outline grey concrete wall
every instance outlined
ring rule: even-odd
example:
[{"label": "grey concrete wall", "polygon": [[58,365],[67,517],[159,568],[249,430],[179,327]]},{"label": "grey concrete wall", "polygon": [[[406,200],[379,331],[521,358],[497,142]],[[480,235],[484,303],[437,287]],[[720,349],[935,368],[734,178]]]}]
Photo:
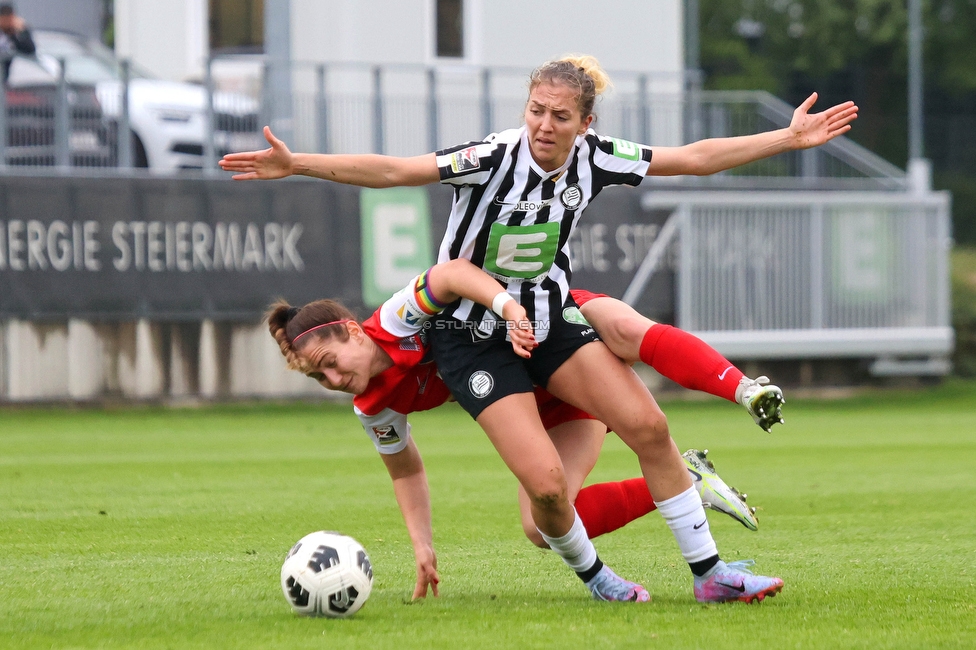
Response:
[{"label": "grey concrete wall", "polygon": [[63,401],[95,401],[108,398],[123,398],[136,401],[157,400],[321,397],[344,398],[340,394],[328,391],[299,373],[288,371],[277,345],[263,324],[234,324],[205,321],[201,323],[160,323],[147,320],[107,324],[72,319],[61,323],[36,323],[20,320],[0,321],[0,402]]}]

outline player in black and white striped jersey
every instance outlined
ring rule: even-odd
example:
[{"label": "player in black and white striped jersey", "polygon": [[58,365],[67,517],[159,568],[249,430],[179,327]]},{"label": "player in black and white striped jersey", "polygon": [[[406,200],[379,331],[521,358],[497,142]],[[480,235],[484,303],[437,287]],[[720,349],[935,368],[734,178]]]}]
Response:
[{"label": "player in black and white striped jersey", "polygon": [[[439,252],[440,261],[461,257],[469,259],[503,284],[510,293],[519,297],[531,321],[549,322],[551,315],[561,310],[569,289],[571,269],[567,243],[570,233],[587,205],[605,186],[625,184],[637,186],[646,174],[652,150],[636,144],[599,136],[590,130],[575,139],[576,151],[554,170],[545,171],[531,155],[527,129],[523,127],[491,135],[485,143],[461,145],[439,152],[436,159],[442,181],[456,187],[453,216]],[[480,321],[488,310],[464,299],[447,313],[458,319]],[[544,327],[536,333],[541,343],[547,334]]]},{"label": "player in black and white striped jersey", "polygon": [[743,564],[721,562],[701,506],[667,426],[666,418],[632,370],[607,350],[569,296],[570,264],[568,242],[584,207],[608,184],[638,184],[645,175],[711,174],[786,151],[817,146],[847,131],[858,109],[850,102],[810,115],[814,94],[796,109],[790,127],[749,136],[705,140],[680,147],[653,148],[601,137],[591,131],[594,101],[610,81],[591,57],[573,57],[547,63],[533,72],[523,128],[436,153],[413,157],[293,154],[266,129],[270,150],[227,155],[220,163],[238,179],[277,178],[297,173],[372,188],[447,182],[457,187],[450,223],[438,259],[467,258],[500,281],[500,291],[492,310],[499,314],[506,300],[518,300],[529,312],[540,344],[527,361],[516,356],[488,310],[460,302],[435,321],[430,333],[439,370],[458,402],[478,421],[530,497],[533,518],[547,543],[576,571],[597,598],[613,600],[648,600],[642,586],[621,579],[601,563],[567,495],[561,462],[540,421],[532,392],[534,383],[603,421],[636,452],[648,487],[693,572],[696,598],[704,602],[761,599],[782,589],[782,580],[752,575]]}]

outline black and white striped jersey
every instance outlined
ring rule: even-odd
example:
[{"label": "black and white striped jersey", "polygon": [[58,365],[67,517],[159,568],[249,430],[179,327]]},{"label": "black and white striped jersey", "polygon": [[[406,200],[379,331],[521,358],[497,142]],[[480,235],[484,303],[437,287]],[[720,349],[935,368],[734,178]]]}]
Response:
[{"label": "black and white striped jersey", "polygon": [[[526,308],[529,319],[536,322],[536,339],[545,340],[550,314],[559,314],[569,293],[571,270],[568,241],[583,211],[604,187],[623,184],[637,186],[645,176],[651,159],[651,148],[630,142],[601,136],[590,130],[578,137],[565,163],[555,171],[545,172],[533,161],[525,126],[491,135],[482,142],[471,142],[436,152],[441,182],[454,185],[455,195],[448,227],[439,249],[438,262],[465,257],[500,282],[510,294]],[[469,300],[462,300],[460,305],[445,312],[458,319],[478,322],[493,318],[491,312]]]}]

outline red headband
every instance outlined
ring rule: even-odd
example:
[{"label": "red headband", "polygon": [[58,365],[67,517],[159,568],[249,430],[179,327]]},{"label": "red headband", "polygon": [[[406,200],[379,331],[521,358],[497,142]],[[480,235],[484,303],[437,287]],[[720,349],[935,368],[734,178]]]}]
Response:
[{"label": "red headband", "polygon": [[327,323],[318,325],[311,328],[301,333],[292,340],[293,347],[297,341],[302,337],[310,333],[322,328],[341,323],[349,322],[353,319],[344,319],[340,320],[334,321]]}]

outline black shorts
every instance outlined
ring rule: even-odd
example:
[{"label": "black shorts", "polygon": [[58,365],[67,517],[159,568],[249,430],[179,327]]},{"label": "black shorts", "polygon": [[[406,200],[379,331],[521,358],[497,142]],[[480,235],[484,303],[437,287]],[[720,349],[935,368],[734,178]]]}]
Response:
[{"label": "black shorts", "polygon": [[440,375],[457,401],[473,418],[477,418],[486,407],[509,395],[534,391],[535,386],[546,387],[552,374],[582,346],[600,340],[595,331],[583,318],[575,302],[570,296],[560,313],[552,314],[547,338],[533,351],[530,359],[524,359],[516,355],[503,327],[495,329],[489,334],[477,330],[477,323],[457,320],[449,316],[436,316],[428,331],[434,358]]}]

